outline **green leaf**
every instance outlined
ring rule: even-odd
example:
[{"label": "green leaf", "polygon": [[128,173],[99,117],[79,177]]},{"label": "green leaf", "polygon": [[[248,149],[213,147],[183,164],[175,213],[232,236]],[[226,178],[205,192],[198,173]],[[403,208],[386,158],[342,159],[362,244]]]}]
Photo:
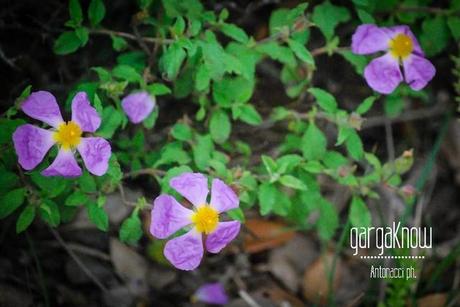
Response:
[{"label": "green leaf", "polygon": [[0,198],[0,219],[4,218],[14,212],[24,201],[26,192],[25,188],[20,188],[8,192],[4,196]]},{"label": "green leaf", "polygon": [[366,11],[362,9],[358,9],[356,10],[359,18],[363,24],[376,24],[376,22],[372,15],[370,14]]},{"label": "green leaf", "polygon": [[159,115],[159,108],[154,108],[152,112],[144,119],[142,123],[144,127],[148,129],[152,129],[154,126],[156,122]]},{"label": "green leaf", "polygon": [[159,61],[160,70],[164,73],[165,78],[168,80],[174,80],[177,76],[182,65],[182,64],[186,57],[186,53],[180,45],[177,42],[170,45],[168,49],[164,52]]},{"label": "green leaf", "polygon": [[347,158],[342,155],[341,153],[334,151],[328,151],[324,156],[323,158],[323,162],[327,168],[333,169],[337,169],[341,166],[346,165],[348,162]]},{"label": "green leaf", "polygon": [[220,80],[213,83],[213,98],[220,106],[225,107],[230,107],[234,104],[239,104],[247,102],[252,96],[254,88],[254,83],[253,83],[241,76],[232,77],[226,76]]},{"label": "green leaf", "polygon": [[81,41],[80,39],[74,31],[70,32],[65,32],[60,35],[54,43],[53,48],[54,53],[59,55],[63,55],[72,53],[78,49],[81,45]]},{"label": "green leaf", "polygon": [[275,42],[268,42],[256,46],[256,50],[267,55],[274,60],[276,60],[290,67],[297,67],[297,62],[292,51],[288,48],[280,45]]},{"label": "green leaf", "polygon": [[133,214],[122,223],[120,229],[119,236],[121,241],[130,244],[136,244],[142,236],[143,233],[142,228],[141,221],[138,215],[137,214]]},{"label": "green leaf", "polygon": [[317,25],[328,41],[333,37],[336,26],[340,23],[348,21],[351,17],[348,11],[345,7],[337,6],[333,5],[328,1],[326,1],[321,4],[314,7],[312,18],[313,22]]},{"label": "green leaf", "polygon": [[40,217],[47,223],[51,226],[55,227],[59,225],[61,220],[59,208],[55,202],[49,199],[45,199],[41,205],[40,204],[39,211]]},{"label": "green leaf", "polygon": [[451,31],[452,35],[456,41],[459,41],[460,39],[460,17],[456,16],[449,16],[447,20],[447,23]]},{"label": "green leaf", "polygon": [[275,174],[278,168],[277,164],[271,157],[266,155],[262,155],[261,158],[262,161],[266,170],[267,170],[268,174],[273,175]]},{"label": "green leaf", "polygon": [[109,107],[104,108],[102,115],[102,122],[101,127],[97,130],[97,135],[107,139],[110,139],[121,124],[123,118],[119,111],[117,110],[112,106],[107,106]]},{"label": "green leaf", "polygon": [[422,33],[420,36],[420,43],[427,56],[430,57],[438,54],[444,50],[447,47],[449,39],[449,33],[446,22],[445,18],[439,15],[435,17],[430,19],[425,19],[422,25]]},{"label": "green leaf", "polygon": [[217,110],[213,112],[210,121],[209,128],[211,136],[215,142],[221,144],[225,142],[229,138],[231,131],[231,123],[229,118],[226,112],[222,110]]},{"label": "green leaf", "polygon": [[327,201],[323,198],[320,198],[318,203],[320,214],[319,218],[317,222],[317,227],[319,235],[321,239],[326,241],[331,239],[335,233],[336,229],[338,228],[339,222],[338,215],[335,207],[331,203]]},{"label": "green leaf", "polygon": [[171,131],[172,136],[178,140],[182,141],[186,141],[191,140],[193,136],[191,128],[187,125],[182,123],[178,123],[174,125]]},{"label": "green leaf", "polygon": [[19,182],[19,178],[15,173],[7,171],[2,168],[0,168],[0,195],[4,192],[10,191],[13,187],[17,186]]},{"label": "green leaf", "polygon": [[239,108],[241,113],[239,114],[238,118],[242,121],[248,124],[256,126],[262,123],[262,119],[260,115],[254,107],[254,106],[245,104],[247,105],[243,105]]},{"label": "green leaf", "polygon": [[85,27],[79,27],[75,29],[75,33],[80,40],[81,44],[79,45],[82,46],[82,47],[86,45],[88,41],[89,37],[89,32],[87,28]]},{"label": "green leaf", "polygon": [[211,153],[213,149],[213,144],[212,139],[210,135],[206,135],[204,136],[197,136],[196,144],[194,145],[192,149],[194,160],[195,163],[199,170],[204,170],[208,167],[209,161],[211,157]]},{"label": "green leaf", "polygon": [[369,96],[371,97],[367,97],[358,107],[356,111],[358,114],[362,115],[368,112],[372,107],[374,103],[377,98],[376,96]]},{"label": "green leaf", "polygon": [[80,191],[75,191],[66,198],[65,205],[68,206],[79,206],[84,205],[89,202],[89,199],[87,195]]},{"label": "green leaf", "polygon": [[86,193],[92,193],[97,191],[97,188],[96,183],[93,177],[86,171],[84,171],[82,175],[78,178],[78,182],[82,191]]},{"label": "green leaf", "polygon": [[17,128],[21,125],[26,123],[23,119],[18,119],[12,120],[4,118],[0,118],[0,145],[9,144],[11,144],[12,140],[12,135]]},{"label": "green leaf", "polygon": [[206,65],[203,64],[198,67],[195,78],[195,87],[198,91],[202,91],[208,88],[209,87],[210,79],[210,75]]},{"label": "green leaf", "polygon": [[359,197],[355,196],[352,200],[349,213],[349,216],[351,224],[355,227],[369,227],[371,224],[371,216],[369,211],[366,205],[363,200]]},{"label": "green leaf", "polygon": [[368,62],[367,58],[361,55],[357,55],[353,53],[349,50],[344,50],[346,51],[340,51],[339,53],[351,64],[352,64],[355,69],[356,72],[360,75],[362,75],[366,66],[367,66]]},{"label": "green leaf", "polygon": [[220,26],[220,31],[221,29],[222,33],[238,42],[245,44],[247,43],[249,38],[248,37],[244,30],[233,24],[230,24],[224,23]]},{"label": "green leaf", "polygon": [[271,212],[276,204],[277,190],[276,186],[274,184],[268,183],[262,183],[259,187],[258,193],[258,197],[260,209],[260,213],[264,216]]},{"label": "green leaf", "polygon": [[352,131],[346,140],[345,143],[347,150],[351,157],[356,160],[360,160],[363,156],[364,152],[363,149],[363,145],[361,139],[357,133],[355,132],[357,131],[352,130]]},{"label": "green leaf", "polygon": [[294,169],[300,164],[303,159],[302,157],[296,154],[288,154],[278,158],[276,162],[279,167],[278,168],[278,173],[282,174],[287,172],[291,172]]},{"label": "green leaf", "polygon": [[310,88],[308,91],[315,97],[317,102],[322,109],[329,113],[335,113],[337,110],[337,103],[335,97],[330,94],[322,89],[318,88]]},{"label": "green leaf", "polygon": [[312,55],[305,46],[295,40],[291,39],[288,39],[288,44],[298,58],[304,62],[311,65],[314,65],[314,60]]},{"label": "green leaf", "polygon": [[31,174],[31,178],[34,183],[41,189],[43,193],[52,198],[57,196],[65,190],[69,183],[69,180],[62,177],[48,177],[41,175],[37,170]]},{"label": "green leaf", "polygon": [[79,0],[69,0],[69,12],[71,20],[73,21],[75,25],[80,25],[83,20],[83,14],[81,6],[79,2]]},{"label": "green leaf", "polygon": [[279,180],[281,184],[282,184],[287,187],[299,190],[307,190],[307,187],[302,181],[295,177],[291,175],[283,175]]},{"label": "green leaf", "polygon": [[35,217],[36,213],[35,207],[31,205],[29,205],[25,207],[25,208],[21,213],[17,221],[16,226],[16,233],[20,233],[27,229],[33,221]]},{"label": "green leaf", "polygon": [[114,76],[120,79],[125,80],[132,83],[139,82],[142,80],[142,76],[136,71],[136,69],[131,66],[122,64],[121,65],[117,65],[112,71],[113,76]]},{"label": "green leaf", "polygon": [[311,122],[302,138],[301,144],[300,144],[303,155],[307,160],[317,160],[321,158],[325,154],[327,145],[327,140],[322,131],[312,122]]},{"label": "green leaf", "polygon": [[148,92],[152,95],[155,96],[160,96],[172,93],[170,88],[165,85],[161,83],[153,83],[147,87]]},{"label": "green leaf", "polygon": [[386,115],[391,118],[395,118],[401,114],[403,110],[405,105],[403,97],[400,96],[402,95],[395,94],[391,94],[393,95],[389,95],[385,98],[384,105],[384,110]]},{"label": "green leaf", "polygon": [[91,0],[88,10],[88,17],[92,26],[94,27],[98,25],[103,19],[105,15],[106,10],[104,5],[103,0]]},{"label": "green leaf", "polygon": [[123,38],[115,35],[111,35],[112,43],[112,48],[117,51],[121,51],[128,47],[128,42]]},{"label": "green leaf", "polygon": [[89,219],[95,224],[97,228],[103,231],[107,231],[109,226],[109,222],[107,214],[104,210],[104,209],[100,207],[94,203],[90,203],[87,207],[87,211]]}]

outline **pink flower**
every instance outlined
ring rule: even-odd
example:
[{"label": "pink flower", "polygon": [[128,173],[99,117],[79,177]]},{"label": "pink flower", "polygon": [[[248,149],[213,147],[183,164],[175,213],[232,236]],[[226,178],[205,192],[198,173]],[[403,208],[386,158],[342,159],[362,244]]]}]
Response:
[{"label": "pink flower", "polygon": [[209,304],[222,305],[227,304],[229,300],[224,288],[221,283],[209,283],[203,285],[197,290],[193,296],[194,300]]},{"label": "pink flower", "polygon": [[127,116],[132,123],[136,124],[141,122],[148,117],[153,110],[155,106],[155,99],[146,92],[137,92],[139,93],[134,93],[127,96],[122,100],[121,104],[124,111]]},{"label": "pink flower", "polygon": [[424,54],[418,42],[408,26],[380,27],[370,24],[365,24],[359,26],[353,35],[351,48],[353,53],[360,54],[370,54],[382,51],[386,52],[384,55],[375,59],[369,63],[364,72],[364,76],[369,86],[376,91],[383,94],[388,94],[394,91],[403,79],[400,67],[402,64],[404,71],[404,77],[405,81],[412,89],[417,90],[424,88],[427,84],[435,75],[435,68],[430,61],[424,58]]},{"label": "pink flower", "polygon": [[187,226],[191,226],[189,231],[185,234],[168,241],[165,246],[164,255],[176,268],[183,270],[194,270],[200,263],[204,253],[202,234],[206,234],[205,243],[207,251],[211,253],[218,253],[239,234],[240,222],[234,221],[220,222],[220,213],[239,207],[239,200],[235,192],[220,179],[213,179],[212,183],[210,203],[207,199],[209,191],[207,178],[202,173],[184,173],[170,180],[170,186],[193,204],[194,210],[187,209],[180,204],[171,195],[163,194],[155,199],[152,211],[150,232],[155,237],[161,239],[167,238],[179,230]]},{"label": "pink flower", "polygon": [[64,121],[55,98],[51,93],[44,91],[33,92],[22,104],[20,108],[29,116],[50,125],[51,129],[44,129],[28,124],[23,125],[18,127],[13,135],[14,146],[21,166],[26,170],[32,170],[41,162],[46,154],[53,145],[57,144],[59,148],[58,154],[52,164],[41,173],[45,176],[53,176],[74,177],[82,175],[82,171],[75,158],[75,150],[79,152],[88,171],[94,175],[101,176],[105,174],[108,168],[108,162],[111,155],[111,148],[109,142],[99,137],[83,137],[83,132],[94,133],[101,124],[101,119],[96,110],[91,105],[85,92],[78,92],[72,100],[72,118],[69,122]]}]

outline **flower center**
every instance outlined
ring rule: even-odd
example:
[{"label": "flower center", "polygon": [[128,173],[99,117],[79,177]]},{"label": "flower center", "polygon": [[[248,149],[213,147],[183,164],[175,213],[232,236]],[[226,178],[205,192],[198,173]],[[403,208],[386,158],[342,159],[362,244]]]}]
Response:
[{"label": "flower center", "polygon": [[389,45],[391,53],[394,57],[403,59],[409,55],[410,55],[413,50],[413,42],[412,40],[408,35],[404,34],[399,34],[390,41]]},{"label": "flower center", "polygon": [[197,230],[202,233],[208,234],[214,231],[219,221],[219,215],[217,211],[213,208],[208,205],[205,205],[198,208],[192,216],[191,218],[193,223],[194,223]]},{"label": "flower center", "polygon": [[80,144],[82,132],[80,126],[72,121],[68,121],[70,122],[60,124],[57,129],[53,136],[54,139],[63,149],[68,150],[75,147]]}]

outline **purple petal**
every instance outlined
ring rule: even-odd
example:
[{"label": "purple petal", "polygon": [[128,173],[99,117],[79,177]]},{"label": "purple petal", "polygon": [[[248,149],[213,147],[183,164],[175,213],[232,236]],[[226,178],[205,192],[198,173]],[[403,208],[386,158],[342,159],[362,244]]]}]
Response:
[{"label": "purple petal", "polygon": [[59,107],[55,98],[50,92],[44,91],[38,91],[32,93],[21,105],[22,110],[29,116],[33,118],[44,122],[52,126],[57,128],[59,124],[63,122],[62,116],[60,112]]},{"label": "purple petal", "polygon": [[180,204],[170,195],[159,195],[154,202],[154,206],[152,210],[151,219],[150,231],[153,236],[160,239],[165,239],[180,229],[192,223],[191,218],[193,211],[184,207]]},{"label": "purple petal", "polygon": [[51,147],[55,142],[53,139],[53,132],[40,128],[34,126],[29,124],[25,124],[18,127],[13,134],[13,140],[16,153],[18,156],[19,164],[26,170],[30,170],[36,167],[42,160]]},{"label": "purple petal", "polygon": [[383,94],[388,94],[394,91],[394,90],[399,84],[403,80],[402,75],[400,70],[398,61],[392,57],[389,53],[385,54],[385,55],[375,59],[368,64],[364,72],[364,76],[369,86],[376,91]]},{"label": "purple petal", "polygon": [[398,25],[400,26],[395,26],[387,28],[380,28],[383,30],[392,38],[393,38],[399,34],[404,34],[410,37],[412,41],[413,45],[413,52],[421,56],[424,56],[423,49],[422,51],[421,47],[416,38],[410,29],[407,25]]},{"label": "purple petal", "polygon": [[219,213],[227,211],[239,207],[239,199],[235,192],[227,185],[221,180],[216,178],[217,179],[213,179],[211,193],[211,200],[210,205],[216,209]]},{"label": "purple petal", "polygon": [[183,235],[178,237],[177,237],[167,242],[164,249],[164,255],[175,267],[179,269],[188,271],[193,270],[198,267],[200,263],[203,256],[203,252],[202,235],[193,229]]},{"label": "purple petal", "polygon": [[56,176],[69,177],[67,178],[81,176],[82,172],[81,168],[79,167],[71,150],[66,150],[60,149],[57,156],[51,165],[40,173],[44,176]]},{"label": "purple petal", "polygon": [[194,297],[199,301],[204,303],[211,304],[223,305],[227,304],[229,300],[224,288],[221,283],[210,283],[202,286],[195,292]]},{"label": "purple petal", "polygon": [[72,121],[76,122],[80,126],[82,131],[89,132],[94,132],[100,127],[101,119],[95,108],[91,106],[87,94],[84,92],[78,92],[75,96],[72,101]]},{"label": "purple petal", "polygon": [[386,34],[384,30],[374,25],[370,24],[359,25],[352,37],[352,44],[351,48],[353,53],[358,54],[370,54],[379,51],[387,50],[390,37]]},{"label": "purple petal", "polygon": [[146,92],[141,92],[137,93],[131,94],[122,99],[122,107],[131,122],[136,124],[142,122],[146,118],[147,118],[152,111],[155,105],[155,99]]},{"label": "purple petal", "polygon": [[432,63],[428,60],[422,57],[413,54],[403,61],[405,80],[413,90],[419,90],[425,87],[430,80],[434,77],[436,70]]},{"label": "purple petal", "polygon": [[208,181],[206,177],[200,173],[184,173],[180,175],[171,179],[170,182],[170,186],[192,203],[194,206],[198,207],[206,203],[207,196],[209,192],[208,185]]},{"label": "purple petal", "polygon": [[235,239],[239,232],[241,224],[237,221],[231,221],[229,222],[220,222],[217,227],[215,231],[208,235],[206,242],[206,248],[209,252],[213,253],[217,253],[221,251],[224,247],[234,239]]},{"label": "purple petal", "polygon": [[81,143],[77,146],[77,150],[78,150],[83,160],[85,165],[89,172],[97,176],[101,176],[105,174],[108,168],[108,162],[110,158],[111,154],[111,147],[108,141],[102,138],[98,137],[88,137],[81,139]]}]

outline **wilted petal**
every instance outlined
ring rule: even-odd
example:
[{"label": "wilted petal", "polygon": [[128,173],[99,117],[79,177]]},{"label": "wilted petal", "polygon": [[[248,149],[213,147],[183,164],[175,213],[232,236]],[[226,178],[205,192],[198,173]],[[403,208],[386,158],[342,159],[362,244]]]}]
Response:
[{"label": "wilted petal", "polygon": [[78,150],[83,160],[85,165],[89,172],[95,175],[100,176],[104,175],[108,168],[108,162],[110,158],[111,154],[111,147],[108,141],[102,138],[98,137],[88,137],[81,139],[81,143],[77,146],[77,150]]},{"label": "wilted petal", "polygon": [[239,207],[239,199],[235,192],[227,185],[221,180],[216,178],[217,179],[213,179],[211,191],[211,200],[210,205],[216,209],[219,213],[227,211]]},{"label": "wilted petal", "polygon": [[209,304],[214,304],[223,305],[227,304],[229,300],[224,288],[221,283],[210,283],[202,286],[195,292],[194,297],[198,301]]},{"label": "wilted petal", "polygon": [[215,231],[208,235],[206,242],[206,248],[209,252],[213,253],[217,253],[221,251],[228,243],[235,239],[239,232],[241,224],[237,221],[232,221],[228,222],[220,222],[217,227]]},{"label": "wilted petal", "polygon": [[164,249],[164,254],[167,259],[172,264],[177,268],[183,270],[192,270],[198,267],[200,263],[203,256],[203,252],[202,235],[193,229],[183,235],[178,237],[177,237],[167,242]]},{"label": "wilted petal", "polygon": [[152,235],[160,239],[164,239],[175,233],[175,232],[191,223],[191,216],[194,212],[184,207],[180,204],[170,195],[159,195],[154,202],[154,206],[152,210],[151,219],[150,231]]},{"label": "wilted petal", "polygon": [[86,132],[94,132],[100,127],[101,119],[95,108],[91,106],[87,94],[84,92],[78,92],[75,96],[72,101],[72,121],[76,122],[80,126],[82,130]]},{"label": "wilted petal", "polygon": [[383,94],[388,94],[394,91],[394,90],[399,84],[402,80],[402,75],[400,70],[398,61],[389,54],[385,55],[375,59],[368,64],[364,72],[364,76],[369,86],[376,91]]},{"label": "wilted petal", "polygon": [[206,203],[206,199],[209,192],[208,185],[208,180],[203,174],[199,173],[184,173],[180,175],[171,179],[170,182],[170,186],[192,203],[194,205],[198,207]]},{"label": "wilted petal", "polygon": [[417,54],[417,55],[424,56],[424,53],[418,41],[415,36],[407,25],[397,25],[399,26],[395,26],[386,28],[380,28],[383,30],[392,38],[393,38],[399,34],[404,34],[410,37],[412,41],[413,45],[413,52]]},{"label": "wilted petal", "polygon": [[76,177],[81,176],[82,172],[81,168],[78,165],[73,153],[69,150],[60,149],[57,156],[51,165],[40,173],[44,176],[53,176],[72,177]]},{"label": "wilted petal", "polygon": [[131,94],[122,99],[122,107],[131,122],[136,124],[142,122],[146,118],[147,118],[152,111],[155,105],[155,99],[146,92],[141,92],[137,93]]},{"label": "wilted petal", "polygon": [[403,61],[405,80],[413,90],[419,90],[425,87],[430,80],[434,77],[436,70],[432,63],[428,60],[422,57],[413,54]]},{"label": "wilted petal", "polygon": [[19,164],[26,170],[30,170],[36,167],[41,162],[48,151],[54,143],[53,136],[53,132],[40,128],[34,126],[29,124],[26,124],[18,127],[12,136],[16,153],[18,157]]},{"label": "wilted petal", "polygon": [[353,53],[358,54],[369,54],[388,49],[388,44],[390,37],[380,28],[374,25],[370,24],[363,24],[358,27],[352,37],[352,44],[351,48]]},{"label": "wilted petal", "polygon": [[59,124],[63,122],[62,116],[60,112],[59,107],[55,98],[50,92],[44,91],[38,91],[32,93],[21,105],[22,110],[29,116],[33,118],[44,122],[52,126],[57,128]]}]

